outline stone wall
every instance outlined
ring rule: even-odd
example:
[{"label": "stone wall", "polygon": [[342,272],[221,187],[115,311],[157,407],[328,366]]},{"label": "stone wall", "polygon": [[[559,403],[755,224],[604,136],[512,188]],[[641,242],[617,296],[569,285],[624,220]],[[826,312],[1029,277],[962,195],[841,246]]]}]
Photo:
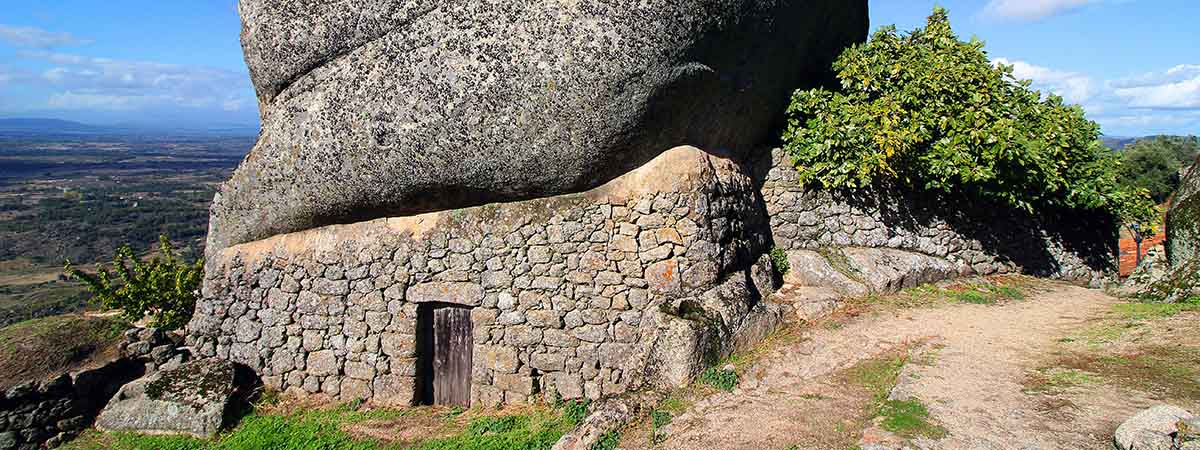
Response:
[{"label": "stone wall", "polygon": [[1097,286],[1114,275],[1117,250],[1116,226],[1110,219],[1072,214],[1034,216],[1019,210],[962,196],[922,193],[896,186],[882,186],[862,193],[808,190],[797,182],[797,173],[781,149],[773,149],[769,158],[762,158],[754,168],[769,215],[775,245],[787,250],[838,247],[888,248],[916,252],[945,259],[958,267],[961,275],[1021,272]]},{"label": "stone wall", "polygon": [[418,305],[433,302],[470,306],[474,336],[471,404],[519,403],[554,391],[565,398],[592,398],[621,393],[646,383],[682,383],[711,360],[769,331],[779,315],[758,299],[776,286],[768,258],[761,257],[770,246],[764,210],[748,172],[729,160],[687,146],[668,151],[642,167],[593,190],[579,194],[318,228],[230,247],[209,259],[202,297],[189,328],[189,343],[201,357],[227,358],[257,370],[268,387],[299,394],[368,399],[379,405],[406,405],[415,401],[419,358],[416,342]]},{"label": "stone wall", "polygon": [[99,412],[122,386],[148,372],[180,365],[190,355],[178,346],[184,337],[152,328],[136,328],[125,331],[123,341],[119,343],[115,358],[87,363],[85,368],[42,380],[31,380],[0,392],[0,450],[53,448],[73,437],[91,425]]},{"label": "stone wall", "polygon": [[10,388],[0,393],[0,450],[16,449],[28,450],[55,447],[72,438],[91,425],[97,413],[120,386],[140,376],[143,368],[139,362],[122,358],[99,367],[82,370],[72,374],[66,374],[47,380],[27,382]]}]

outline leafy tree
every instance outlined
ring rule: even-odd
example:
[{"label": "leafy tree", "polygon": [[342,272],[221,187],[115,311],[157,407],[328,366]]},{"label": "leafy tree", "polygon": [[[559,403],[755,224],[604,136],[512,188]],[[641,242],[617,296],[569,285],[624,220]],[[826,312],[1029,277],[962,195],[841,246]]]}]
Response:
[{"label": "leafy tree", "polygon": [[803,181],[834,189],[865,187],[879,181],[895,181],[927,189],[965,193],[998,200],[1031,212],[1039,208],[1103,210],[1130,221],[1154,220],[1153,205],[1144,191],[1126,188],[1118,183],[1120,159],[1099,142],[1099,125],[1086,119],[1080,107],[1065,105],[1061,97],[1041,94],[1029,88],[1030,82],[1015,79],[1011,66],[992,65],[980,40],[962,41],[953,33],[946,9],[937,7],[928,19],[926,27],[901,36],[893,26],[881,28],[868,43],[848,48],[833,64],[842,88],[838,93],[821,88],[795,92],[789,110],[784,143]]},{"label": "leafy tree", "polygon": [[160,254],[147,261],[138,260],[130,246],[124,245],[117,250],[112,265],[117,278],[110,274],[109,269],[102,266],[97,274],[87,274],[73,267],[68,260],[64,269],[67,275],[84,282],[104,309],[121,309],[123,318],[131,322],[150,317],[154,326],[169,329],[177,329],[187,324],[193,313],[203,275],[203,258],[189,264],[177,258],[170,242],[165,235],[159,235]]},{"label": "leafy tree", "polygon": [[1143,188],[1147,190],[1156,203],[1164,203],[1178,187],[1181,181],[1179,175],[1180,170],[1190,166],[1200,152],[1200,136],[1157,136],[1152,138],[1140,139],[1126,146],[1121,152],[1123,161],[1122,184],[1131,189]]}]

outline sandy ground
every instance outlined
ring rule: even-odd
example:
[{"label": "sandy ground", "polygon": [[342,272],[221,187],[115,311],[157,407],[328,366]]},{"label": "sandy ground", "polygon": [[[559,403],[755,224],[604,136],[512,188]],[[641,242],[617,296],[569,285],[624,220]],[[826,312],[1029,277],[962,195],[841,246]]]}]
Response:
[{"label": "sandy ground", "polygon": [[815,328],[807,339],[775,349],[749,370],[738,390],[699,401],[664,430],[669,437],[660,447],[672,449],[779,449],[790,448],[835,449],[856,446],[869,417],[863,416],[871,395],[843,381],[839,372],[864,360],[931,341],[936,352],[906,366],[899,388],[925,402],[934,420],[949,432],[941,441],[918,442],[920,447],[950,449],[1052,449],[1111,448],[1111,434],[1120,420],[1154,403],[1142,393],[1101,384],[1068,399],[1026,392],[1029,374],[1047,360],[1061,338],[1084,328],[1106,314],[1117,300],[1099,291],[1056,284],[1026,300],[1000,306],[956,305],[933,309],[905,310],[860,317],[838,329]]}]

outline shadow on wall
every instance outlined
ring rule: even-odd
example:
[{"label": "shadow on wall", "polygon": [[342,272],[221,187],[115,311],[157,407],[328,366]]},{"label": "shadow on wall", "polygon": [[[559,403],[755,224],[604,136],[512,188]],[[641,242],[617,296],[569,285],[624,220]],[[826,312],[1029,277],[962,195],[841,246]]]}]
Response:
[{"label": "shadow on wall", "polygon": [[998,201],[963,192],[946,193],[880,182],[869,189],[824,191],[800,185],[796,173],[781,150],[775,149],[754,163],[754,178],[765,199],[776,241],[785,249],[832,247],[865,247],[902,249],[945,258],[970,265],[979,273],[992,273],[1002,269],[1019,267],[1030,275],[1061,278],[1073,281],[1093,281],[1094,275],[1115,273],[1118,250],[1117,222],[1104,213],[1072,210],[1043,211],[1033,214]]},{"label": "shadow on wall", "polygon": [[[957,234],[981,243],[984,251],[996,256],[1000,262],[1020,266],[1030,275],[1048,277],[1064,273],[1070,269],[1062,266],[1062,252],[1075,254],[1092,270],[1106,272],[1115,270],[1114,262],[1118,251],[1117,225],[1111,216],[1093,211],[1063,210],[1041,211],[1034,214],[1001,202],[964,193],[951,194],[907,188],[890,188],[879,186],[866,196],[842,192],[834,194],[836,198],[844,198],[850,206],[880,212],[880,217],[886,225],[914,232],[944,224]],[[1061,249],[1051,247],[1053,243],[1061,244]]]}]

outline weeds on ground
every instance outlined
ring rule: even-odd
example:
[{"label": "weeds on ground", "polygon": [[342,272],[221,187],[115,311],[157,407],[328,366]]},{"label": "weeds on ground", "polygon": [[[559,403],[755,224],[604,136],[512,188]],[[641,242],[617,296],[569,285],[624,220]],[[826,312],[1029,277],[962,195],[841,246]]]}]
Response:
[{"label": "weeds on ground", "polygon": [[919,399],[899,400],[890,400],[889,396],[896,383],[902,369],[909,360],[907,352],[903,352],[864,361],[845,372],[848,380],[865,388],[871,393],[871,417],[881,418],[881,427],[900,436],[911,439],[917,437],[940,438],[946,435],[945,430],[933,422],[925,405]]},{"label": "weeds on ground", "polygon": [[699,378],[699,382],[704,385],[710,386],[719,390],[727,392],[731,391],[737,386],[739,379],[738,373],[735,370],[721,367],[710,367],[703,372]]},{"label": "weeds on ground", "polygon": [[619,444],[621,437],[621,433],[617,431],[611,431],[601,436],[599,440],[591,446],[590,450],[615,450]]}]

